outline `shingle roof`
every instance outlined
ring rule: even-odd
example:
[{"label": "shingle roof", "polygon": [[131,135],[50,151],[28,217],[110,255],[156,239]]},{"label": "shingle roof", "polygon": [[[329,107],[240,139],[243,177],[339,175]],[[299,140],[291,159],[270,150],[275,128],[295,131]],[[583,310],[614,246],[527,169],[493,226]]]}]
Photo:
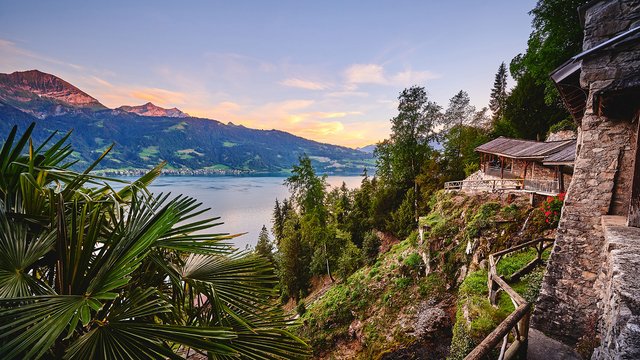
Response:
[{"label": "shingle roof", "polygon": [[491,154],[517,159],[543,160],[547,156],[554,154],[573,144],[575,150],[575,140],[567,140],[547,142],[540,142],[528,140],[514,139],[500,137],[489,142],[477,147],[475,150],[479,152]]},{"label": "shingle roof", "polygon": [[572,144],[567,146],[559,151],[550,155],[546,156],[543,161],[543,165],[554,165],[573,164],[575,160],[576,144],[576,140],[572,140]]}]

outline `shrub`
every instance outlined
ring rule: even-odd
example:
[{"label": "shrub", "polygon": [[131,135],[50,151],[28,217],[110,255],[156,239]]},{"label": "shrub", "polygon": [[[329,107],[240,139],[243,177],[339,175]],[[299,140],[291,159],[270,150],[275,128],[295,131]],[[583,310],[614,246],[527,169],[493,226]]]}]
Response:
[{"label": "shrub", "polygon": [[395,284],[399,289],[403,289],[407,287],[412,283],[412,279],[408,277],[400,277],[395,280]]},{"label": "shrub", "polygon": [[490,225],[492,219],[501,208],[501,204],[493,202],[488,202],[481,205],[468,223],[465,230],[465,234],[467,239],[471,239],[475,238],[480,235],[480,231]]},{"label": "shrub", "polygon": [[305,301],[300,301],[296,307],[296,312],[297,312],[299,316],[303,316],[306,312],[307,311],[306,306],[304,302]]},{"label": "shrub", "polygon": [[410,245],[414,247],[418,245],[418,231],[414,230],[409,235],[406,240],[408,241]]},{"label": "shrub", "polygon": [[565,193],[561,193],[554,197],[549,196],[546,201],[541,204],[541,209],[544,213],[545,217],[545,222],[549,228],[557,228],[560,217],[562,208],[564,203]]},{"label": "shrub", "polygon": [[577,128],[575,122],[569,119],[565,119],[555,124],[550,127],[548,132],[549,134],[561,131],[569,130],[576,131]]},{"label": "shrub", "polygon": [[404,260],[404,265],[406,265],[413,268],[417,268],[421,266],[422,264],[422,259],[418,253],[412,253],[405,259]]},{"label": "shrub", "polygon": [[381,242],[378,236],[372,231],[370,231],[365,235],[362,246],[362,253],[365,263],[370,265],[376,262],[378,255]]},{"label": "shrub", "polygon": [[344,279],[351,275],[363,265],[363,258],[361,250],[350,241],[348,241],[343,250],[343,251],[338,260],[337,267],[336,271],[339,276]]}]

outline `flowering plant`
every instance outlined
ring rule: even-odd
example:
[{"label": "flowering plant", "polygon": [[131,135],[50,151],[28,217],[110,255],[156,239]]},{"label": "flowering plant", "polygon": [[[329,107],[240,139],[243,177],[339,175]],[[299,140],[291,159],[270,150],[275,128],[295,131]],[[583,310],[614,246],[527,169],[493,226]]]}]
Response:
[{"label": "flowering plant", "polygon": [[565,193],[561,193],[556,196],[549,196],[546,201],[542,203],[541,208],[544,214],[546,223],[550,228],[554,228],[558,226],[559,221],[562,207],[564,202],[565,197]]}]

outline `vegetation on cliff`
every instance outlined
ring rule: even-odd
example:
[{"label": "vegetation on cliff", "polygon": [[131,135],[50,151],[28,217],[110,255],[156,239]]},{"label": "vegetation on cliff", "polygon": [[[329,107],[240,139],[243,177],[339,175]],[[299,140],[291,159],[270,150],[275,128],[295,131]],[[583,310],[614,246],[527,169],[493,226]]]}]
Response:
[{"label": "vegetation on cliff", "polygon": [[[440,191],[429,201],[432,209],[421,221],[421,225],[428,227],[422,238],[415,232],[380,255],[374,263],[363,267],[350,276],[337,283],[320,296],[316,294],[304,301],[305,311],[300,318],[302,323],[298,335],[308,338],[317,358],[345,357],[362,358],[383,358],[388,355],[412,354],[416,357],[441,359],[447,356],[450,342],[453,336],[453,358],[467,350],[483,337],[513,309],[502,298],[499,309],[492,308],[486,299],[486,258],[488,254],[514,245],[524,240],[542,236],[545,229],[543,211],[531,207],[524,197],[489,194],[468,195],[447,193]],[[541,278],[541,272],[537,271],[518,282],[514,287],[528,298],[535,297]],[[531,253],[525,252],[507,258],[500,263],[499,272],[510,273],[529,260]],[[467,315],[462,315],[461,309],[470,309]]]}]

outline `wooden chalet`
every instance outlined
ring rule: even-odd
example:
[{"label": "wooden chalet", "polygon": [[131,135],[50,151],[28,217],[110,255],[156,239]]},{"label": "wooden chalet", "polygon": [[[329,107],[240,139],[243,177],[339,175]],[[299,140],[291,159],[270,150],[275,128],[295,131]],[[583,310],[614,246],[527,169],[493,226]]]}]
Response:
[{"label": "wooden chalet", "polygon": [[544,142],[499,137],[474,149],[480,154],[480,169],[483,175],[483,179],[519,179],[523,181],[523,189],[539,189],[548,192],[564,192],[571,178],[573,165],[575,158],[576,139]]}]

